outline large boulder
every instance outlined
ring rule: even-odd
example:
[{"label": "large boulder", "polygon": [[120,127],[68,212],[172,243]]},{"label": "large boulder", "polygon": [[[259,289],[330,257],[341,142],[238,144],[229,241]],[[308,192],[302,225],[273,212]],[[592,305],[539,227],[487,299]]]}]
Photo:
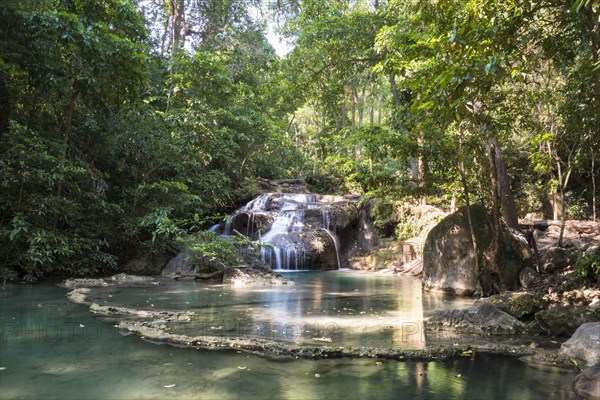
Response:
[{"label": "large boulder", "polygon": [[524,331],[525,325],[514,317],[502,311],[489,302],[478,302],[466,309],[444,310],[436,311],[425,324],[428,330],[446,330],[462,334],[514,335]]},{"label": "large boulder", "polygon": [[159,252],[157,253],[148,251],[144,253],[139,254],[124,265],[122,269],[126,274],[141,275],[159,275],[164,267],[172,257],[172,254],[168,254]]},{"label": "large boulder", "polygon": [[194,276],[197,271],[197,267],[189,259],[189,254],[185,252],[182,252],[168,262],[161,272],[161,275],[169,277],[182,276]]},{"label": "large boulder", "polygon": [[539,265],[540,267],[540,272],[545,273],[549,273],[561,270],[575,263],[579,254],[576,249],[569,249],[556,246],[552,246],[542,252]]},{"label": "large boulder", "polygon": [[242,266],[231,268],[225,268],[223,278],[223,283],[227,284],[231,284],[235,286],[260,285],[294,284],[292,282],[287,280],[282,276],[274,272],[267,268],[254,268]]},{"label": "large boulder", "polygon": [[559,352],[575,360],[584,367],[589,367],[600,363],[600,322],[595,322],[585,323],[580,326],[571,337],[571,338],[562,344]]},{"label": "large boulder", "polygon": [[[471,239],[466,207],[461,207],[458,211],[446,217],[430,231],[424,243],[423,256],[423,273],[422,277],[424,288],[432,291],[463,295],[473,295],[478,288],[479,272],[476,268],[476,260]],[[514,238],[505,225],[501,224],[500,228],[498,265],[499,281],[506,289],[517,289],[519,284],[519,271],[532,264],[532,254],[529,248],[521,241]],[[471,207],[471,216],[479,253],[479,260],[483,263],[489,253],[493,237],[491,218],[482,206],[475,205]]]},{"label": "large boulder", "polygon": [[572,389],[579,398],[587,400],[600,400],[600,364],[598,364],[586,369],[580,374],[576,376],[573,382]]}]

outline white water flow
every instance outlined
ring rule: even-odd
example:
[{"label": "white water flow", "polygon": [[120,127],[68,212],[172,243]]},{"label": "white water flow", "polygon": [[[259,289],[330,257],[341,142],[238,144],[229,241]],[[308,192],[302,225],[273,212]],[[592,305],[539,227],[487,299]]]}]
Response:
[{"label": "white water flow", "polygon": [[341,269],[340,255],[339,248],[339,244],[336,236],[331,230],[331,214],[329,210],[324,208],[321,212],[322,212],[322,217],[323,221],[324,229],[332,239],[335,247],[337,264],[339,269]]},{"label": "white water flow", "polygon": [[[292,198],[285,198],[283,203],[270,229],[258,242],[266,245],[261,247],[261,254],[263,259],[277,270],[300,270],[305,269],[304,256],[304,249],[301,243],[295,243],[288,240],[287,236],[291,233],[295,233],[302,232],[304,225],[303,204]],[[293,197],[301,199],[297,196]]]},{"label": "white water flow", "polygon": [[[330,269],[335,268],[340,269],[342,261],[340,254],[341,244],[336,236],[332,213],[330,208],[337,200],[330,198],[318,198],[316,194],[294,193],[267,193],[254,199],[238,210],[224,224],[212,228],[213,230],[222,229],[223,235],[232,235],[235,230],[251,238],[255,238],[260,246],[261,258],[274,269],[283,271],[296,270]],[[324,230],[331,239],[331,244],[319,230]],[[333,252],[335,248],[336,264],[333,264]]]}]

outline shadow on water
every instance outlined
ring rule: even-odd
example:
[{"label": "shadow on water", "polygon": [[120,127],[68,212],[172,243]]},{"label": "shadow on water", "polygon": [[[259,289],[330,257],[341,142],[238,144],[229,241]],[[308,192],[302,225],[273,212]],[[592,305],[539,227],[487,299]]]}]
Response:
[{"label": "shadow on water", "polygon": [[[370,359],[309,360],[268,358],[234,351],[191,350],[148,343],[135,336],[123,336],[108,322],[95,318],[85,306],[69,303],[65,297],[66,290],[47,283],[32,285],[8,285],[0,293],[0,399],[165,399],[226,399],[249,398],[264,399],[367,398],[422,399],[574,399],[570,387],[572,374],[555,368],[537,369],[510,357],[478,353],[473,359],[462,358],[449,362],[404,362]],[[439,298],[435,301],[418,292],[420,303],[398,298],[398,291],[412,288],[411,283],[391,282],[388,278],[338,274],[297,274],[295,286],[235,292],[231,287],[196,286],[192,294],[181,285],[165,285],[158,294],[151,289],[136,289],[139,293],[114,290],[108,293],[114,301],[135,300],[145,305],[153,304],[157,307],[172,303],[197,311],[202,301],[211,300],[224,310],[235,313],[236,305],[247,314],[249,308],[259,308],[253,315],[267,315],[263,318],[311,318],[314,314],[354,322],[361,311],[400,312],[403,307],[418,307],[426,315],[429,302],[434,307],[452,302]]]}]

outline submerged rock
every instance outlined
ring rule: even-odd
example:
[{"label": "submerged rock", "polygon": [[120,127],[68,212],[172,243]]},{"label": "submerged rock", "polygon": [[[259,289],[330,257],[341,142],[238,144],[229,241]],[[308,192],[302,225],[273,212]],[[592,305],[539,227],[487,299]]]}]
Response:
[{"label": "submerged rock", "polygon": [[100,288],[117,285],[120,286],[148,286],[161,284],[155,277],[131,275],[122,273],[109,277],[101,278],[74,278],[68,279],[62,282],[62,286],[70,289],[81,288]]},{"label": "submerged rock", "polygon": [[82,287],[78,288],[76,288],[67,294],[67,297],[73,302],[79,304],[87,304],[88,300],[87,297],[91,290],[90,288]]},{"label": "submerged rock", "polygon": [[589,367],[595,365],[600,365],[600,322],[592,322],[582,324],[569,339],[561,345],[560,353],[565,355],[578,361],[578,363],[584,367]]},{"label": "submerged rock", "polygon": [[167,322],[189,322],[194,314],[193,312],[185,311],[159,311],[139,309],[131,307],[115,306],[109,306],[92,303],[90,306],[90,312],[101,315],[115,317],[115,316],[139,318],[144,319],[155,319],[155,322],[162,325]]},{"label": "submerged rock", "polygon": [[479,302],[465,309],[436,311],[425,323],[426,329],[431,330],[448,330],[460,333],[471,334],[508,335],[513,335],[524,331],[525,325],[514,317],[505,312],[501,311],[490,302]]},{"label": "submerged rock", "polygon": [[[476,268],[476,256],[473,252],[466,207],[461,207],[458,211],[446,217],[429,232],[425,241],[423,252],[423,285],[427,290],[468,296],[474,294],[478,288],[479,272]],[[501,225],[499,245],[498,270],[500,283],[507,289],[518,289],[520,271],[532,263],[532,254],[529,248],[521,241],[514,238],[505,226]],[[481,206],[476,205],[471,207],[471,213],[474,231],[478,246],[480,262],[484,262],[486,253],[490,250],[492,242],[492,228],[491,219],[486,210]]]}]

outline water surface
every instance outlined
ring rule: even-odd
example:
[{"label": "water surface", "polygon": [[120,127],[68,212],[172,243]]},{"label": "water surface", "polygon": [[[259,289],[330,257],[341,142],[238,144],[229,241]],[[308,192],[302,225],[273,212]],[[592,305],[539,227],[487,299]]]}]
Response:
[{"label": "water surface", "polygon": [[[230,351],[216,351],[184,349],[144,342],[136,336],[123,336],[108,322],[91,315],[85,306],[69,303],[65,297],[66,290],[46,283],[31,285],[8,285],[0,291],[0,375],[0,399],[235,399],[239,398],[274,399],[354,398],[435,399],[563,399],[574,398],[569,387],[574,374],[556,368],[544,369],[533,368],[511,357],[477,354],[473,360],[467,357],[450,362],[413,363],[371,359],[318,360],[274,359]],[[153,287],[133,290],[113,289],[105,296],[112,301],[126,303],[131,301],[140,306],[188,309],[217,316],[213,321],[226,320],[237,314],[255,321],[295,321],[303,326],[320,321],[350,320],[353,324],[360,322],[359,317],[376,320],[381,313],[391,320],[411,319],[420,312],[426,317],[435,307],[452,307],[453,300],[424,294],[410,280],[402,281],[388,277],[340,273],[311,274],[298,273],[291,277],[298,283],[290,287],[244,289],[221,286],[198,285],[192,291],[188,283],[173,282],[155,291]],[[369,338],[371,333],[351,334],[351,329],[343,328],[334,340]],[[374,343],[394,339],[394,334],[375,336]],[[395,340],[395,344],[413,346],[410,341]],[[403,298],[401,290],[419,297]],[[312,333],[302,335],[304,341],[312,339]],[[311,297],[318,292],[323,293],[319,299]]]}]

